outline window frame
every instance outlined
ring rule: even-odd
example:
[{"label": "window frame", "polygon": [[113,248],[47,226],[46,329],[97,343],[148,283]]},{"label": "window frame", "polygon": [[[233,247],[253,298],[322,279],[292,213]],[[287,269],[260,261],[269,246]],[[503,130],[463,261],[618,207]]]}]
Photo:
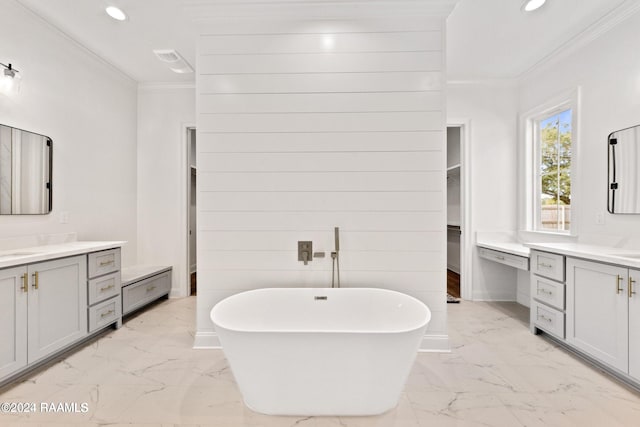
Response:
[{"label": "window frame", "polygon": [[[577,236],[578,230],[579,183],[578,174],[580,159],[579,160],[580,87],[558,96],[522,114],[520,118],[521,138],[523,148],[520,161],[521,169],[520,183],[521,193],[521,200],[519,204],[519,215],[520,229],[531,233],[562,236]],[[541,205],[540,194],[540,150],[538,122],[569,109],[571,110],[572,139],[571,144],[571,222],[569,231],[542,229],[539,217],[539,213]]]}]

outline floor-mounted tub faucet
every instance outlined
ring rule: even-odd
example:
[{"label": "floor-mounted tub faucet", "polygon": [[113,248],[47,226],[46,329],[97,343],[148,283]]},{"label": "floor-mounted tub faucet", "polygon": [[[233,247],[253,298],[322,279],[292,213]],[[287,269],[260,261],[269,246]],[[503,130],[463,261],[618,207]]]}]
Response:
[{"label": "floor-mounted tub faucet", "polygon": [[[339,227],[334,227],[334,250],[331,254],[332,260],[332,288],[334,287],[340,287],[340,278],[339,255]],[[336,275],[337,277],[337,286],[336,285]]]}]

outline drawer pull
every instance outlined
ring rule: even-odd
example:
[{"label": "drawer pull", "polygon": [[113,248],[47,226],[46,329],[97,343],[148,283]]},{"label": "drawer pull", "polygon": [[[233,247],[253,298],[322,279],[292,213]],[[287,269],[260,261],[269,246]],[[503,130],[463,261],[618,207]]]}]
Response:
[{"label": "drawer pull", "polygon": [[100,267],[102,267],[113,264],[116,262],[114,260],[110,260],[108,261],[101,261],[99,264]]},{"label": "drawer pull", "polygon": [[617,275],[616,284],[616,289],[617,289],[616,293],[619,294],[623,291],[623,290],[620,285],[623,279],[623,277],[619,275]]},{"label": "drawer pull", "polygon": [[505,260],[505,257],[503,256],[496,256],[496,259],[504,261],[502,260]]},{"label": "drawer pull", "polygon": [[154,286],[147,287],[146,290],[148,292],[152,291],[156,288],[155,284]]},{"label": "drawer pull", "polygon": [[543,315],[539,314],[538,316],[538,320],[542,319],[543,320],[548,321],[546,322],[552,323],[553,321],[554,320]]},{"label": "drawer pull", "polygon": [[23,284],[22,284],[21,288],[26,294],[28,291],[28,275],[26,272],[24,275],[23,273],[22,280]]},{"label": "drawer pull", "polygon": [[633,290],[633,284],[637,283],[636,282],[630,275],[629,277],[628,290],[628,294],[629,298],[632,298],[632,295],[637,293],[634,291]]},{"label": "drawer pull", "polygon": [[539,262],[538,266],[544,268],[553,268],[553,265],[552,264],[540,263]]},{"label": "drawer pull", "polygon": [[103,318],[109,316],[114,313],[115,313],[115,310],[111,309],[109,311],[102,313],[101,313],[100,317]]},{"label": "drawer pull", "polygon": [[538,289],[537,291],[539,295],[541,293],[551,296],[553,295],[553,292],[552,291],[548,291],[544,289]]},{"label": "drawer pull", "polygon": [[105,287],[101,287],[100,290],[102,292],[106,291],[115,287],[115,285],[113,284],[110,285]]}]

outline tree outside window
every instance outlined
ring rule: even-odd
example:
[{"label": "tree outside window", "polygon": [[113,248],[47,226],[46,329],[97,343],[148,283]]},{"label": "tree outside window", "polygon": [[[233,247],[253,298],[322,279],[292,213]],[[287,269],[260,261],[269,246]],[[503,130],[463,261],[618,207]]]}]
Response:
[{"label": "tree outside window", "polygon": [[571,168],[572,126],[572,111],[569,109],[537,121],[538,127],[537,131],[539,152],[539,193],[537,218],[538,228],[543,231],[556,231],[569,232],[571,222]]}]

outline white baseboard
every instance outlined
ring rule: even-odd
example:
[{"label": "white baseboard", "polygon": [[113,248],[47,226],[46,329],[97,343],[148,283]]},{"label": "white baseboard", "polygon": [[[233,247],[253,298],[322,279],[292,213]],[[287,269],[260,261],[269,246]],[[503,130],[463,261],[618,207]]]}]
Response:
[{"label": "white baseboard", "polygon": [[221,349],[222,347],[218,337],[215,332],[196,332],[193,348],[196,349]]},{"label": "white baseboard", "polygon": [[451,349],[448,335],[425,335],[422,340],[419,348],[418,352],[441,352],[445,353],[451,352]]},{"label": "white baseboard", "polygon": [[188,296],[190,296],[185,294],[184,290],[172,288],[169,294],[169,298],[183,298]]},{"label": "white baseboard", "polygon": [[462,274],[460,272],[460,266],[458,265],[453,265],[447,264],[447,269],[458,274]]}]

